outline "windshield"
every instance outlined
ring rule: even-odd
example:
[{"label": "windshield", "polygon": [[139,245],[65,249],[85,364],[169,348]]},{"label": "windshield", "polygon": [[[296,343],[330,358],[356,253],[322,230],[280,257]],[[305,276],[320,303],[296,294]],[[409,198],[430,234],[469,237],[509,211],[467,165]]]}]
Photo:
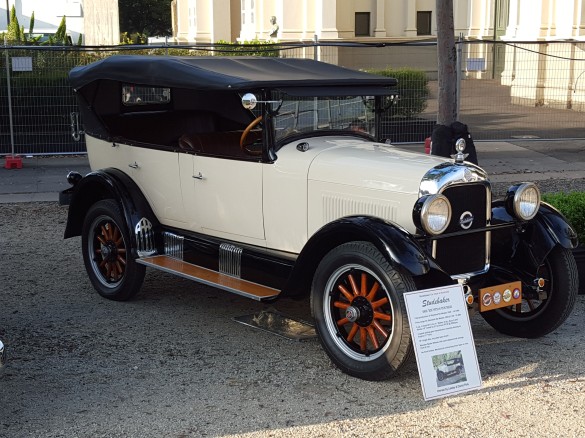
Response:
[{"label": "windshield", "polygon": [[320,97],[306,97],[292,96],[282,93],[276,93],[273,99],[280,104],[274,104],[272,109],[277,111],[274,117],[275,136],[276,142],[281,141],[291,136],[318,132],[345,131],[366,133],[375,137],[374,109],[375,105],[373,97],[352,96]]}]

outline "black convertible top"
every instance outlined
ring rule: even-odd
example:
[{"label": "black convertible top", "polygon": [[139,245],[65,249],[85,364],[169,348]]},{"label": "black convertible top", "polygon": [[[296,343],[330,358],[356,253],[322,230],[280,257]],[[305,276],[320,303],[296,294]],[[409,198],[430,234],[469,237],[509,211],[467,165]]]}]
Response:
[{"label": "black convertible top", "polygon": [[[339,87],[347,94],[362,95],[380,95],[389,93],[388,88],[396,85],[396,79],[374,75],[308,59],[257,57],[188,57],[117,55],[80,67],[73,68],[69,75],[70,84],[78,90],[95,81],[108,80],[137,84],[205,90],[244,90],[266,88],[279,88],[295,94],[322,95]],[[321,89],[317,94],[315,89]]]}]

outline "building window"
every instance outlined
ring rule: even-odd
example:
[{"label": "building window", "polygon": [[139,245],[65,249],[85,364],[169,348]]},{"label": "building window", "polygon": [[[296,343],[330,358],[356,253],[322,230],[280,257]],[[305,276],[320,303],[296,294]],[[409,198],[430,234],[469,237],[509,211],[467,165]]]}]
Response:
[{"label": "building window", "polygon": [[431,35],[431,25],[432,11],[417,11],[417,35]]},{"label": "building window", "polygon": [[254,0],[241,0],[242,16],[242,25],[254,24],[255,20],[254,13],[255,7]]},{"label": "building window", "polygon": [[370,36],[370,12],[355,12],[355,37],[362,36]]}]

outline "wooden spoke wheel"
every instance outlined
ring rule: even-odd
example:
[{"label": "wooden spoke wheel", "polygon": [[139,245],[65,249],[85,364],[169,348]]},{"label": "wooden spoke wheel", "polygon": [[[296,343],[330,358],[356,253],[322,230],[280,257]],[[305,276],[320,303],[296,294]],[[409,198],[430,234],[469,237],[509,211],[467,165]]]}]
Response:
[{"label": "wooden spoke wheel", "polygon": [[93,237],[90,243],[90,250],[92,253],[93,265],[99,278],[107,285],[116,284],[123,279],[126,266],[126,245],[120,230],[115,222],[113,222],[110,217],[101,216],[94,220],[92,225]]},{"label": "wooden spoke wheel", "polygon": [[367,380],[380,380],[392,377],[409,357],[412,351],[410,332],[406,315],[403,293],[415,289],[413,279],[393,269],[382,255],[372,244],[365,242],[349,242],[334,249],[326,255],[320,263],[314,278],[311,294],[311,307],[320,341],[324,349],[335,364],[344,372]]},{"label": "wooden spoke wheel", "polygon": [[348,354],[359,359],[364,355],[370,356],[375,355],[385,346],[392,332],[392,307],[387,293],[381,286],[380,280],[371,272],[358,265],[347,265],[340,268],[331,278],[327,288],[329,292],[325,308],[329,329],[333,335],[338,336],[343,340],[341,347],[347,350]]},{"label": "wooden spoke wheel", "polygon": [[115,300],[125,300],[130,298],[140,289],[144,276],[145,270],[144,266],[137,264],[130,254],[129,235],[117,203],[112,200],[104,200],[96,203],[88,210],[84,223],[82,235],[82,242],[84,261],[89,277],[95,289],[104,297]]}]

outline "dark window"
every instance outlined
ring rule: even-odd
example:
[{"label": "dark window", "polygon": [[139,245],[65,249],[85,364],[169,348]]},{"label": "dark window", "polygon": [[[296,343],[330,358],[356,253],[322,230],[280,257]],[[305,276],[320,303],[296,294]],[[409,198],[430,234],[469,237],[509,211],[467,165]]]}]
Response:
[{"label": "dark window", "polygon": [[417,35],[431,35],[431,23],[432,11],[418,11],[417,14]]},{"label": "dark window", "polygon": [[355,12],[355,36],[370,36],[370,12]]}]

